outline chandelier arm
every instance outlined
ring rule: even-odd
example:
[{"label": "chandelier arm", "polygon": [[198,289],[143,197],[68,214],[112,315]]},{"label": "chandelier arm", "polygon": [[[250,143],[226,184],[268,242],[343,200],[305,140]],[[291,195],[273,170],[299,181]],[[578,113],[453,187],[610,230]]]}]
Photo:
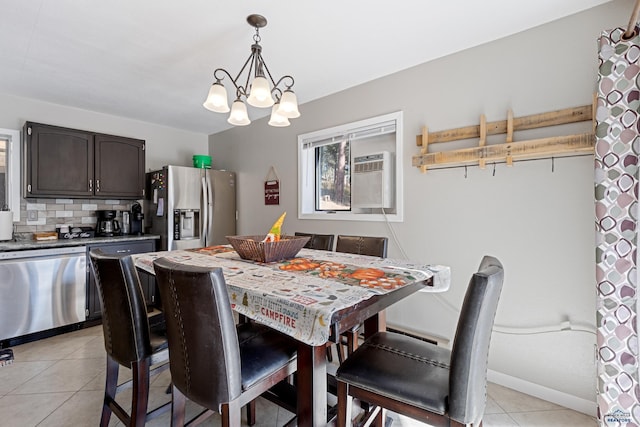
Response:
[{"label": "chandelier arm", "polygon": [[274,87],[279,85],[285,79],[290,79],[291,83],[290,84],[284,83],[286,87],[286,89],[291,89],[294,85],[295,82],[293,77],[289,75],[284,75],[279,79],[277,83],[274,83]]},{"label": "chandelier arm", "polygon": [[[267,76],[268,76],[274,89],[277,85],[272,76],[265,61],[264,60],[260,52],[258,52],[257,55]],[[273,93],[273,88],[272,91]]]},{"label": "chandelier arm", "polygon": [[281,89],[277,87],[274,86],[271,92],[272,92],[274,97],[275,97],[275,103],[279,103],[281,98],[282,98],[283,93]]},{"label": "chandelier arm", "polygon": [[293,77],[289,75],[282,76],[277,82],[275,81],[270,72],[267,65],[263,59],[260,53],[258,53],[259,58],[261,62],[266,73],[271,81],[271,82],[273,86],[272,92],[275,92],[274,91],[277,87],[283,80],[287,78],[291,80],[291,84],[286,84],[285,82],[286,89],[290,89],[294,84],[295,82]]},{"label": "chandelier arm", "polygon": [[226,75],[229,79],[236,89],[236,93],[238,93],[239,92],[241,88],[239,87],[238,86],[228,71],[222,68],[219,68],[214,71],[214,78],[215,78],[217,82],[219,82],[224,79],[224,75],[222,78],[218,77],[217,73],[220,72]]},{"label": "chandelier arm", "polygon": [[249,81],[252,76],[252,72],[255,68],[256,58],[256,53],[253,48],[250,56],[247,60],[238,74],[236,80],[240,78],[241,75],[244,71],[248,63],[250,62],[246,80],[244,86],[237,87],[241,94],[248,98],[249,94]]}]

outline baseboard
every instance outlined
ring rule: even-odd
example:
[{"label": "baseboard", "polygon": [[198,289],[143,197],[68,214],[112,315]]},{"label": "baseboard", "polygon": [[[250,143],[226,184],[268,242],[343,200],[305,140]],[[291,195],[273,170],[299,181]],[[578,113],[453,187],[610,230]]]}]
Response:
[{"label": "baseboard", "polygon": [[502,373],[490,370],[488,372],[488,380],[491,382],[556,404],[585,414],[596,418],[597,402],[584,399],[556,390],[515,377]]},{"label": "baseboard", "polygon": [[405,325],[397,325],[390,322],[387,322],[386,330],[389,331],[399,333],[405,335],[445,347],[445,348],[449,348],[449,339],[439,336],[417,331],[406,327]]}]

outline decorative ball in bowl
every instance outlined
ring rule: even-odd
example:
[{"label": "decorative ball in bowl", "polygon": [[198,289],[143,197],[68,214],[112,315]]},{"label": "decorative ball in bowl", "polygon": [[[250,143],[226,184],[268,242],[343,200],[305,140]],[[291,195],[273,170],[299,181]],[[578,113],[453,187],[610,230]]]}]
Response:
[{"label": "decorative ball in bowl", "polygon": [[252,236],[226,236],[228,241],[242,259],[245,259],[264,263],[271,262],[294,258],[297,254],[304,246],[310,238],[309,236],[290,236],[282,235],[279,241],[267,242],[263,242],[264,235],[256,235]]}]

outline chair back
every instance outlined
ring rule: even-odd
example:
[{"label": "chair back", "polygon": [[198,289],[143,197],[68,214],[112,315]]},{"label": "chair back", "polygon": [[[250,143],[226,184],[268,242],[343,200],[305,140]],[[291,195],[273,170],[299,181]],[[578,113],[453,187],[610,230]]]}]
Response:
[{"label": "chair back", "polygon": [[301,232],[295,232],[295,236],[309,236],[310,238],[304,247],[309,249],[324,250],[330,251],[333,249],[334,235],[332,234],[313,234]]},{"label": "chair back", "polygon": [[236,327],[225,281],[222,270],[174,263],[166,258],[154,260],[154,269],[162,301],[167,331],[171,377],[174,386],[189,399],[207,408],[219,408],[221,404],[229,402],[237,398],[242,393],[240,353]]},{"label": "chair back", "polygon": [[479,423],[484,413],[486,402],[487,365],[490,340],[499,298],[501,293],[504,276],[504,271],[500,262],[493,257],[485,256],[482,261],[478,272],[473,275],[466,293],[459,318],[451,354],[451,361],[449,385],[449,417],[463,424],[474,424]]},{"label": "chair back", "polygon": [[379,257],[386,258],[387,254],[388,237],[356,236],[338,235],[336,243],[336,252],[350,253],[355,254],[375,256]]},{"label": "chair back", "polygon": [[132,362],[141,360],[151,355],[152,351],[146,306],[139,278],[132,260],[130,256],[105,254],[99,249],[95,249],[90,252],[91,263],[102,306],[102,319],[103,331],[106,352],[121,365],[130,367]]}]

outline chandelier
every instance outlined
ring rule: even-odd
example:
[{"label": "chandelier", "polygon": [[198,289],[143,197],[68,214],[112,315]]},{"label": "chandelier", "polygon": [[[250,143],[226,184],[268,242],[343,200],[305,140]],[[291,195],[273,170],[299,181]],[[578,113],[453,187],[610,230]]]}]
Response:
[{"label": "chandelier", "polygon": [[[234,79],[224,68],[219,68],[214,71],[215,81],[212,85],[203,106],[212,111],[220,113],[230,112],[228,123],[238,126],[251,124],[244,99],[249,105],[262,108],[272,107],[269,125],[279,127],[290,126],[289,119],[300,117],[296,96],[292,89],[294,82],[293,77],[288,75],[283,76],[276,82],[272,76],[262,56],[261,51],[259,29],[267,25],[267,19],[260,15],[254,14],[247,17],[247,21],[256,31],[253,37],[254,43],[251,47],[251,54]],[[235,89],[235,99],[230,110],[226,89],[222,83],[226,76]],[[246,79],[243,86],[241,77],[247,69]],[[279,87],[282,82],[284,90]]]}]

